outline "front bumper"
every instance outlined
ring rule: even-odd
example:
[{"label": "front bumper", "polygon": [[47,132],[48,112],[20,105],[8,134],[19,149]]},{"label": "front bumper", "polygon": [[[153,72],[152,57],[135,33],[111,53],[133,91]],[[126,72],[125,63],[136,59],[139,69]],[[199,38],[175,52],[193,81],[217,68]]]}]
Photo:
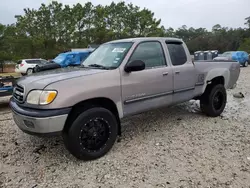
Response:
[{"label": "front bumper", "polygon": [[12,99],[10,101],[10,106],[12,110],[13,116],[13,118],[18,127],[24,132],[28,133],[28,134],[44,136],[57,135],[61,133],[63,129],[69,113],[71,109],[71,108],[58,109],[48,110],[43,110],[33,109],[21,107]]}]

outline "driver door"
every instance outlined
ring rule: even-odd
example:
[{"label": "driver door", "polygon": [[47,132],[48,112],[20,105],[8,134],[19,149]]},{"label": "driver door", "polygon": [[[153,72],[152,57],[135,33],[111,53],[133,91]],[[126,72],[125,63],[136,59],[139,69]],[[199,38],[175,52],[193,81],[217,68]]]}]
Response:
[{"label": "driver door", "polygon": [[147,42],[143,42],[138,44],[130,58],[128,62],[135,60],[142,60],[145,64],[146,68],[142,71],[126,73],[123,69],[122,72],[121,81],[122,89],[122,96],[124,116],[126,116],[137,113],[168,104],[172,102],[173,81],[172,68],[167,66],[163,49],[162,44],[158,41],[149,41]]}]

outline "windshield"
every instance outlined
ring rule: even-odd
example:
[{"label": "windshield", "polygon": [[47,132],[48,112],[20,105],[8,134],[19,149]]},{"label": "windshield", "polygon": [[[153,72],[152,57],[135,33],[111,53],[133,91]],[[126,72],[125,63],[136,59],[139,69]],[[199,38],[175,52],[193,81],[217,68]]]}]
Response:
[{"label": "windshield", "polygon": [[62,53],[63,54],[59,54],[53,61],[57,63],[59,63],[63,61],[64,61],[64,60],[66,56],[66,55]]},{"label": "windshield", "polygon": [[233,52],[225,52],[220,56],[225,57],[230,57],[231,56]]},{"label": "windshield", "polygon": [[99,47],[89,55],[89,56],[83,63],[84,66],[95,67],[117,68],[121,63],[126,54],[131,47],[133,43],[131,42],[122,42],[120,43],[110,43],[104,44]]}]

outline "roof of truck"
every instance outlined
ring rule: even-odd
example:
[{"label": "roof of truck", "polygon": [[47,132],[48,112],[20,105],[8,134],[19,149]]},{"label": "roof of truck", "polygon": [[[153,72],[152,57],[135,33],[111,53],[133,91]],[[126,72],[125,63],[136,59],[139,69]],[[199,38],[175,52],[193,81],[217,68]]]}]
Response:
[{"label": "roof of truck", "polygon": [[110,43],[125,42],[138,42],[152,40],[158,40],[171,41],[182,42],[182,40],[177,38],[163,37],[141,37],[139,38],[130,38],[115,40],[108,42],[106,43]]}]

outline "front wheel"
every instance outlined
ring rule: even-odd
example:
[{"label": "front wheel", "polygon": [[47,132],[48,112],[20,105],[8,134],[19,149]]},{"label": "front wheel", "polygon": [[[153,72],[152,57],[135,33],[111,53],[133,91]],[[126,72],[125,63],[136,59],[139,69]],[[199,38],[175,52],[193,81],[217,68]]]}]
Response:
[{"label": "front wheel", "polygon": [[248,67],[248,61],[246,61],[243,66],[246,67]]},{"label": "front wheel", "polygon": [[70,152],[73,155],[77,158],[83,160],[91,160],[99,158],[106,154],[110,150],[114,144],[116,140],[118,133],[118,124],[116,119],[114,115],[108,110],[104,108],[99,107],[95,107],[85,111],[78,116],[64,136],[64,140],[66,147]]},{"label": "front wheel", "polygon": [[202,112],[211,117],[215,117],[220,116],[223,111],[224,111],[227,101],[227,95],[225,87],[221,84],[217,84],[219,85],[212,86],[208,86],[208,87],[202,96],[200,100],[200,107]]}]

